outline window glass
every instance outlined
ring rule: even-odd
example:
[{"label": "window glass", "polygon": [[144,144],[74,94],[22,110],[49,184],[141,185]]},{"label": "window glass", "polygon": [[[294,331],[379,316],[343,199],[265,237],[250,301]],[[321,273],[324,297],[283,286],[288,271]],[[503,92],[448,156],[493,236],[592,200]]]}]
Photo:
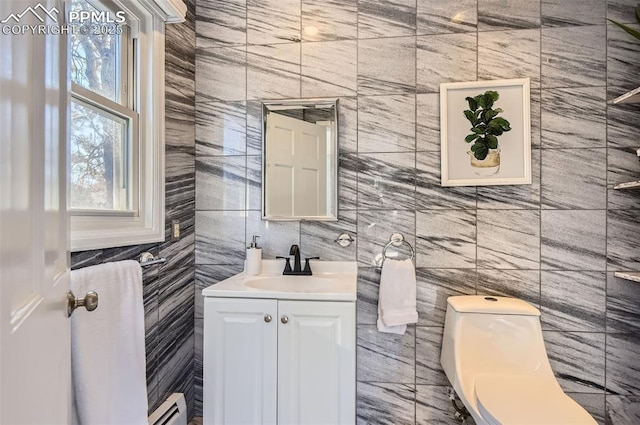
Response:
[{"label": "window glass", "polygon": [[[92,30],[85,34],[77,33],[70,36],[70,67],[71,81],[76,84],[103,96],[117,103],[122,103],[122,97],[120,87],[122,71],[122,36],[115,34],[100,34],[101,31],[94,31],[92,26],[88,27]],[[72,10],[78,11],[99,12],[87,0],[73,0],[71,4]]]},{"label": "window glass", "polygon": [[70,201],[71,208],[82,209],[94,209],[127,210],[129,206],[129,178],[130,174],[129,165],[128,120],[95,107],[74,100],[71,105],[70,160]]},{"label": "window glass", "polygon": [[[117,212],[131,209],[132,190],[131,177],[133,173],[130,154],[132,120],[137,114],[129,109],[126,96],[122,93],[128,82],[126,77],[131,74],[127,66],[134,61],[126,59],[127,32],[120,31],[120,35],[92,30],[100,26],[91,24],[88,31],[72,31],[69,38],[70,66],[69,70],[72,83],[72,96],[69,137],[70,169],[70,210],[100,210]],[[91,1],[84,0],[71,0],[71,10],[99,14],[100,12]]]}]

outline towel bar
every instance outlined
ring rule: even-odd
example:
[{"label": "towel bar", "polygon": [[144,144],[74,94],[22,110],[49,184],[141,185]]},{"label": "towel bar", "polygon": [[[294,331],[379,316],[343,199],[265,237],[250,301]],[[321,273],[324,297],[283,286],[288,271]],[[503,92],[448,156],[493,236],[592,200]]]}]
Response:
[{"label": "towel bar", "polygon": [[160,257],[154,257],[153,253],[148,252],[144,252],[139,256],[138,260],[141,266],[144,267],[149,266],[154,264],[158,264],[166,262],[166,258]]}]

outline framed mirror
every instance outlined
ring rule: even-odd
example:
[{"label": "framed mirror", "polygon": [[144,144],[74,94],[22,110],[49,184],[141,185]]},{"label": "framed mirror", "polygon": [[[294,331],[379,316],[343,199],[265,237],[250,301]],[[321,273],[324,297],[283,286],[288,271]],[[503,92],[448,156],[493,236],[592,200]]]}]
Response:
[{"label": "framed mirror", "polygon": [[337,183],[338,171],[338,99],[303,99],[268,102],[264,102],[262,110],[263,127],[262,208],[262,219],[273,221],[293,221],[297,220],[320,221],[336,221],[338,208],[338,187]]}]

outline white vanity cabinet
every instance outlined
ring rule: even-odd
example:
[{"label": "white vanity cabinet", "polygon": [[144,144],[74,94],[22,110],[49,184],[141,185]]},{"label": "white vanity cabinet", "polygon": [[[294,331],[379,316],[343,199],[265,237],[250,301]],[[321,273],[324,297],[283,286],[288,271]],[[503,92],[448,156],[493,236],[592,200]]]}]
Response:
[{"label": "white vanity cabinet", "polygon": [[274,424],[285,425],[328,424],[355,424],[355,365],[356,349],[354,301],[319,301],[204,297],[204,425]]},{"label": "white vanity cabinet", "polygon": [[278,309],[276,300],[239,299],[227,298],[205,298],[204,303],[203,388],[203,411],[204,423],[208,425],[253,424],[276,424],[277,406],[277,344],[278,325],[277,319]]}]

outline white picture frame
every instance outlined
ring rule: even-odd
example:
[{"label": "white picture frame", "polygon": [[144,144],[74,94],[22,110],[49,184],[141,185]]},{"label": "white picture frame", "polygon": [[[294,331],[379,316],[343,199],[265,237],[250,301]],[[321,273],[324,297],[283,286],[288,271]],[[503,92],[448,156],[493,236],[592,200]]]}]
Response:
[{"label": "white picture frame", "polygon": [[[440,85],[441,156],[441,186],[474,186],[531,184],[531,134],[530,111],[530,82],[528,78],[502,80],[444,83]],[[498,92],[499,96],[492,108],[504,110],[498,116],[509,121],[511,129],[498,136],[498,149],[491,149],[484,160],[479,161],[471,150],[473,143],[465,142],[465,137],[470,134],[473,126],[463,112],[470,109],[467,97],[473,97],[491,90]]]}]

